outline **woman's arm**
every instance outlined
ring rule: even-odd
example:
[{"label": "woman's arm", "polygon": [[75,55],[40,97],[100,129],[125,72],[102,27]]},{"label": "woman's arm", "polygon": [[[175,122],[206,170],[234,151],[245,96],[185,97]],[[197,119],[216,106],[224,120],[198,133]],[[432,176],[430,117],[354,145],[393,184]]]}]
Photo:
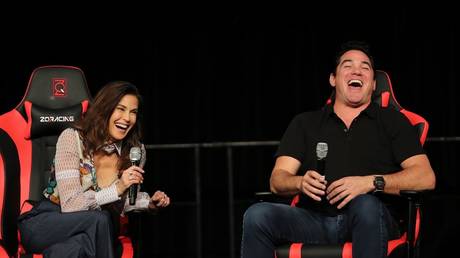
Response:
[{"label": "woman's arm", "polygon": [[80,178],[80,154],[79,145],[77,141],[76,131],[73,129],[66,129],[61,134],[56,145],[55,168],[56,178],[60,201],[61,209],[62,212],[71,212],[75,211],[100,209],[100,206],[104,204],[113,202],[120,199],[117,190],[115,183],[106,188],[105,188],[98,192],[91,190],[84,191]]}]

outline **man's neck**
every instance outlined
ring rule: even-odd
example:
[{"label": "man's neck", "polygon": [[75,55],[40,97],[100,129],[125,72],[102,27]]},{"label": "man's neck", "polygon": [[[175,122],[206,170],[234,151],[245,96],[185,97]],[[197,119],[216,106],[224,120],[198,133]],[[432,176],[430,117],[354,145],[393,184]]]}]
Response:
[{"label": "man's neck", "polygon": [[347,128],[349,128],[353,120],[364,110],[370,105],[370,101],[369,103],[358,106],[351,106],[344,103],[336,102],[335,102],[333,107],[334,111],[339,118],[344,122]]}]

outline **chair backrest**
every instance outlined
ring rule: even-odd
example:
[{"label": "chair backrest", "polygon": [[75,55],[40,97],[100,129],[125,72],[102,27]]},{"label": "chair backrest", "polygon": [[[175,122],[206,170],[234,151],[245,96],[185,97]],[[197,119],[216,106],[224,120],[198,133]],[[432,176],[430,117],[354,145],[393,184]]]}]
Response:
[{"label": "chair backrest", "polygon": [[424,144],[426,139],[429,127],[429,123],[422,117],[418,115],[403,108],[398,102],[394,94],[391,81],[389,76],[385,71],[377,70],[375,75],[376,77],[376,89],[373,94],[372,101],[379,104],[383,108],[390,107],[395,109],[405,115],[413,126],[417,129],[418,136],[422,145]]},{"label": "chair backrest", "polygon": [[56,141],[60,133],[85,112],[91,99],[84,74],[79,68],[68,66],[43,66],[34,70],[31,76],[24,96],[20,103],[12,110],[0,116],[0,199],[1,203],[0,208],[0,245],[4,246],[9,253],[13,254],[17,249],[17,230],[16,221],[21,206],[25,200],[38,200],[42,198],[42,191],[46,186],[50,167],[54,157]]}]

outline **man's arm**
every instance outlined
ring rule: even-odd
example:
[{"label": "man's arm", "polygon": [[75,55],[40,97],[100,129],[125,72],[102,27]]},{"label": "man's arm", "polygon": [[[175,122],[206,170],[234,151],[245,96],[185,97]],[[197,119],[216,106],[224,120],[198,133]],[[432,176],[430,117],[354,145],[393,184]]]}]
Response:
[{"label": "man's arm", "polygon": [[434,172],[426,155],[424,154],[420,154],[411,157],[405,160],[401,163],[402,171],[391,174],[384,175],[385,183],[384,193],[399,194],[400,190],[429,190],[434,189],[436,180]]},{"label": "man's arm", "polygon": [[276,160],[271,176],[270,181],[270,188],[273,193],[286,196],[293,195],[299,193],[299,189],[300,182],[302,177],[296,175],[297,171],[301,164],[298,160],[288,156],[279,156]]},{"label": "man's arm", "polygon": [[[405,160],[401,164],[402,170],[391,174],[383,175],[385,182],[384,192],[391,194],[399,194],[400,190],[427,190],[434,189],[435,185],[435,176],[428,159],[425,154],[420,154],[411,157]],[[369,176],[352,176],[342,178],[330,184],[327,190],[327,197],[331,204],[334,204],[340,202],[338,206],[339,209],[343,207],[350,201],[358,195],[367,193],[374,190],[373,179],[375,175]]]},{"label": "man's arm", "polygon": [[297,172],[301,164],[297,159],[287,156],[279,156],[276,160],[270,180],[270,188],[273,193],[286,196],[291,196],[302,192],[309,196],[313,199],[318,201],[322,200],[319,196],[325,195],[326,183],[325,178],[315,171],[311,170],[307,171],[304,176],[296,176]]}]

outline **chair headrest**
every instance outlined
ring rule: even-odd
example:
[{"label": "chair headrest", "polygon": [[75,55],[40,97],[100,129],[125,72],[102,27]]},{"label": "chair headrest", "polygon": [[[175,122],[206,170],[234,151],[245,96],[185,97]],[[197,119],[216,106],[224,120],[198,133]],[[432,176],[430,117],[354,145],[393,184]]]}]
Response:
[{"label": "chair headrest", "polygon": [[41,107],[51,109],[58,109],[65,108],[76,105],[84,100],[90,99],[90,94],[84,74],[80,68],[68,66],[43,66],[34,70],[29,80],[28,86],[25,94],[17,109],[21,109],[25,101],[31,102]]},{"label": "chair headrest", "polygon": [[68,127],[85,113],[90,101],[90,95],[84,74],[79,68],[68,66],[43,66],[34,70],[30,78],[27,89],[22,101],[16,108],[23,116],[27,123],[24,134],[25,139],[31,139],[43,136],[55,135],[59,135],[61,131]]}]

